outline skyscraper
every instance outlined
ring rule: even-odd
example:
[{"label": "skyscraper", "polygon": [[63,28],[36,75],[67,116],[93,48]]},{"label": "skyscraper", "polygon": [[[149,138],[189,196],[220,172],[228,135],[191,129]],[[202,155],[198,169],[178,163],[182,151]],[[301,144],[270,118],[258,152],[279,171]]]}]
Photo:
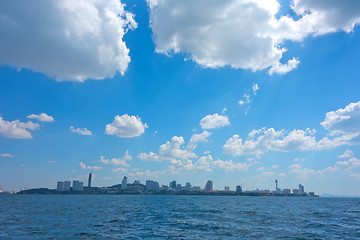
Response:
[{"label": "skyscraper", "polygon": [[204,188],[204,191],[207,192],[208,192],[213,190],[213,182],[210,180],[208,180]]},{"label": "skyscraper", "polygon": [[177,187],[176,182],[175,180],[171,182],[170,181],[169,188],[171,188],[176,189],[176,185]]},{"label": "skyscraper", "polygon": [[70,191],[71,189],[71,181],[65,181],[64,184],[64,191]]},{"label": "skyscraper", "polygon": [[92,187],[91,186],[92,177],[92,173],[93,172],[89,173],[88,182],[88,188]]},{"label": "skyscraper", "polygon": [[73,184],[72,190],[75,191],[83,191],[83,182],[77,181],[79,180],[75,180],[74,179]]},{"label": "skyscraper", "polygon": [[59,181],[58,183],[57,181],[57,191],[64,191],[64,182],[63,181]]},{"label": "skyscraper", "polygon": [[124,176],[122,182],[121,188],[124,189],[128,188],[127,187],[127,178],[128,177]]},{"label": "skyscraper", "polygon": [[160,187],[158,182],[150,180],[147,180],[146,183],[146,190],[150,192],[155,192],[160,191]]},{"label": "skyscraper", "polygon": [[242,193],[242,188],[239,184],[237,187],[236,185],[236,193]]},{"label": "skyscraper", "polygon": [[302,194],[306,193],[304,191],[304,186],[300,184],[299,185],[299,192],[297,193]]}]

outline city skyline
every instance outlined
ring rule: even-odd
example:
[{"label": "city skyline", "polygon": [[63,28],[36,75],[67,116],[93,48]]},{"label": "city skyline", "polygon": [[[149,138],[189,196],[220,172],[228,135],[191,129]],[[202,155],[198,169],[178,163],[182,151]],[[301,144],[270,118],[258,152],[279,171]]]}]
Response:
[{"label": "city skyline", "polygon": [[[337,2],[297,0],[292,1],[230,0],[222,3],[214,1],[135,0],[83,1],[78,2],[49,0],[45,3],[38,2],[15,4],[8,0],[0,3],[0,68],[0,184],[5,191],[41,187],[54,188],[55,182],[79,180],[86,186],[108,186],[125,182],[152,180],[167,184],[175,179],[184,184],[188,182],[203,188],[207,180],[215,179],[213,189],[231,188],[243,183],[245,189],[273,189],[277,178],[280,188],[292,188],[300,183],[318,194],[355,195],[360,196],[360,165],[360,70],[359,66],[360,44],[360,4],[351,0]],[[87,176],[92,171],[90,182]]]},{"label": "city skyline", "polygon": [[[207,180],[204,187],[192,185],[190,181],[183,185],[175,180],[171,181],[168,185],[166,184],[162,184],[156,181],[152,180],[146,180],[145,184],[141,183],[138,179],[131,183],[129,185],[127,176],[124,176],[121,184],[117,184],[112,186],[92,187],[91,185],[92,173],[89,173],[88,178],[88,186],[85,188],[83,188],[83,183],[78,180],[73,180],[73,185],[71,188],[71,181],[58,181],[57,186],[55,190],[58,192],[84,192],[88,194],[94,194],[93,189],[101,189],[105,191],[101,193],[107,193],[106,191],[110,191],[111,193],[115,193],[113,189],[115,188],[121,191],[116,193],[124,194],[127,190],[129,194],[138,193],[143,193],[150,192],[154,193],[161,192],[177,192],[181,191],[188,192],[225,192],[248,193],[274,194],[283,195],[300,195],[315,196],[314,192],[309,191],[309,193],[304,190],[304,186],[302,184],[298,184],[298,188],[293,189],[287,188],[283,188],[278,187],[278,181],[279,180],[275,179],[275,189],[243,189],[243,186],[241,184],[236,186],[232,189],[229,185],[227,186],[225,185],[223,190],[213,188],[213,180]],[[144,188],[133,188],[135,186],[140,186]],[[38,190],[36,189],[22,189],[25,190]],[[38,188],[42,191],[44,191],[44,188]],[[129,188],[132,188],[130,191]]]}]

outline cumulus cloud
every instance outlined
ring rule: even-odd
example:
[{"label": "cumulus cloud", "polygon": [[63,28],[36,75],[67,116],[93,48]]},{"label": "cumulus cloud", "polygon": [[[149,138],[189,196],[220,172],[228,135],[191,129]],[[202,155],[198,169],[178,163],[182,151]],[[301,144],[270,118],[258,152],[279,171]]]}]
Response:
[{"label": "cumulus cloud", "polygon": [[338,156],[338,158],[349,158],[353,156],[353,152],[351,150],[347,149],[346,149],[344,153]]},{"label": "cumulus cloud", "polygon": [[194,150],[199,142],[205,142],[209,141],[207,139],[212,133],[205,130],[203,132],[199,134],[195,134],[191,136],[189,144],[187,145],[187,149],[189,149]]},{"label": "cumulus cloud", "polygon": [[263,128],[249,132],[247,139],[243,140],[239,135],[233,135],[233,137],[229,138],[223,147],[224,153],[232,155],[254,155],[259,156],[269,151],[282,151],[286,152],[295,151],[304,151],[330,149],[343,145],[354,145],[360,143],[360,102],[356,103],[351,103],[343,109],[326,113],[326,119],[321,124],[329,133],[331,135],[316,141],[315,134],[315,129],[298,130],[296,129],[288,133],[284,130],[277,131],[272,128]]},{"label": "cumulus cloud", "polygon": [[27,118],[32,119],[36,119],[42,122],[53,122],[54,120],[54,118],[53,117],[46,114],[46,113],[42,113],[37,115],[36,114],[32,114],[28,116],[27,117]]},{"label": "cumulus cloud", "polygon": [[244,162],[238,162],[236,163],[231,160],[225,161],[227,160],[221,160],[219,159],[213,162],[213,166],[216,168],[225,170],[226,172],[243,171],[248,171],[248,169],[252,164]]},{"label": "cumulus cloud", "polygon": [[15,157],[11,154],[7,153],[2,153],[0,156],[6,158],[4,157],[8,158],[11,157]]},{"label": "cumulus cloud", "polygon": [[194,149],[182,149],[183,144],[184,146],[184,141],[183,137],[174,136],[172,139],[159,147],[158,153],[148,152],[150,153],[140,153],[138,157],[142,160],[156,161],[171,160],[185,160],[191,158],[196,158],[197,156],[196,154],[191,151]]},{"label": "cumulus cloud", "polygon": [[39,128],[39,124],[37,123],[33,123],[32,121],[24,122],[18,121],[20,120],[8,121],[4,120],[3,117],[0,117],[0,135],[9,138],[27,139],[31,139],[32,137],[31,132],[29,131]]},{"label": "cumulus cloud", "polygon": [[123,173],[121,174],[127,173],[127,169],[123,168],[116,168],[111,170],[113,171],[111,172],[118,173]]},{"label": "cumulus cloud", "polygon": [[229,125],[230,124],[229,120],[227,116],[219,115],[218,113],[214,113],[216,114],[210,115],[210,114],[201,119],[200,124],[201,128],[206,129],[212,129],[224,127]]},{"label": "cumulus cloud", "polygon": [[273,75],[273,73],[281,74],[285,74],[289,72],[294,69],[296,69],[300,61],[294,57],[293,59],[289,60],[286,64],[282,64],[279,62],[272,66],[269,71],[269,75]]},{"label": "cumulus cloud", "polygon": [[326,114],[326,118],[325,119],[321,124],[322,126],[332,134],[340,134],[349,133],[360,132],[360,101],[356,103],[351,103],[348,105],[343,109],[339,109],[335,111],[331,111]]},{"label": "cumulus cloud", "polygon": [[117,165],[125,167],[129,167],[130,166],[127,162],[127,161],[132,160],[132,156],[130,155],[128,150],[127,149],[123,157],[119,158],[117,158],[107,159],[103,156],[100,157],[100,162],[104,164],[108,164]]},{"label": "cumulus cloud", "polygon": [[86,135],[91,136],[92,134],[92,132],[86,128],[75,128],[72,126],[71,125],[70,130],[74,133],[76,133],[80,135]]},{"label": "cumulus cloud", "polygon": [[79,164],[80,168],[84,169],[95,170],[101,170],[102,168],[103,167],[97,166],[91,166],[84,164],[86,163],[80,162]]},{"label": "cumulus cloud", "polygon": [[129,51],[123,39],[128,29],[135,29],[137,25],[134,19],[134,15],[124,9],[124,4],[117,0],[105,0],[89,1],[83,0],[73,1],[69,0],[61,1],[51,0],[45,1],[35,0],[30,2],[26,1],[0,1],[0,53],[0,64],[10,65],[19,68],[28,68],[36,72],[40,72],[59,81],[69,80],[74,81],[83,81],[87,79],[102,79],[113,76],[118,72],[124,74],[130,61]]},{"label": "cumulus cloud", "polygon": [[342,30],[346,32],[352,31],[355,25],[360,22],[360,2],[355,0],[330,1],[326,0],[294,0],[293,7],[294,11],[299,15],[303,15],[309,19],[312,30],[316,34],[323,34],[337,31]]},{"label": "cumulus cloud", "polygon": [[300,60],[293,58],[284,64],[280,63],[286,49],[280,46],[285,40],[301,41],[307,36],[312,35],[314,36],[342,30],[349,32],[360,19],[359,2],[352,0],[340,1],[312,0],[295,0],[292,5],[293,11],[299,15],[299,19],[294,19],[288,16],[276,17],[281,6],[277,0],[264,1],[260,0],[235,0],[215,1],[201,0],[195,1],[187,0],[183,1],[169,0],[147,0],[150,10],[150,22],[153,33],[157,52],[169,55],[179,53],[184,53],[192,58],[196,62],[205,67],[217,68],[228,65],[234,68],[250,69],[254,71],[270,68],[269,74],[277,73],[283,74],[292,70],[298,66]]},{"label": "cumulus cloud", "polygon": [[127,114],[125,114],[121,116],[117,115],[115,118],[112,123],[106,125],[105,132],[108,135],[115,135],[118,137],[122,137],[126,138],[135,137],[142,135],[145,131],[145,129],[149,127],[146,123],[142,123],[141,118],[137,116],[130,116]]}]

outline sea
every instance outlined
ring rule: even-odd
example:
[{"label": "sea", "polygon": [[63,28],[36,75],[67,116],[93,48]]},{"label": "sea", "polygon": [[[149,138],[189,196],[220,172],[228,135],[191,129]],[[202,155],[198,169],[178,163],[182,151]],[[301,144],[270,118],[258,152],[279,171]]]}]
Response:
[{"label": "sea", "polygon": [[221,196],[177,196],[135,195],[0,195],[0,239],[150,239],[360,239],[360,198],[265,197]]}]

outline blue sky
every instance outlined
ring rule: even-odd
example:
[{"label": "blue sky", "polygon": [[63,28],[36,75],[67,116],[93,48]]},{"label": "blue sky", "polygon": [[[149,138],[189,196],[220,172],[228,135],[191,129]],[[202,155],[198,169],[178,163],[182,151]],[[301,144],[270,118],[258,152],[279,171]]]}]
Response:
[{"label": "blue sky", "polygon": [[158,0],[140,1],[100,1],[90,2],[83,0],[75,4],[70,1],[33,1],[30,6],[26,1],[3,1],[0,5],[0,105],[0,183],[4,190],[18,190],[22,188],[46,187],[54,188],[58,180],[79,179],[85,181],[89,171],[94,173],[94,186],[118,185],[125,174],[130,181],[151,179],[167,185],[172,179],[184,184],[188,182],[203,187],[208,179],[213,179],[215,188],[221,189],[228,184],[232,190],[240,183],[244,189],[274,189],[274,180],[278,179],[280,188],[296,188],[299,183],[305,185],[305,190],[320,193],[359,195],[360,169],[360,100],[359,96],[360,10],[358,1],[298,0],[294,1],[228,0],[224,2]]}]

